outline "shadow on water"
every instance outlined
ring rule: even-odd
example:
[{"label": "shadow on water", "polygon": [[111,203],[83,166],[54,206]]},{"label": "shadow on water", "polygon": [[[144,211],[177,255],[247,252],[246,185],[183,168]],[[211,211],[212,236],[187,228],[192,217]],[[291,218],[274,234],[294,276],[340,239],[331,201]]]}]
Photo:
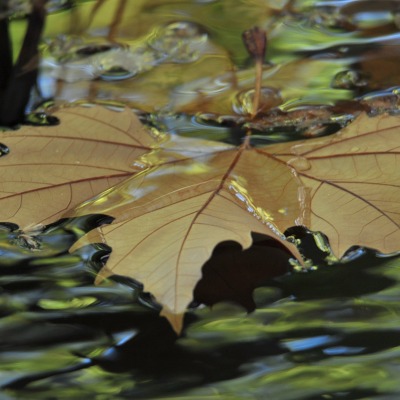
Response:
[{"label": "shadow on water", "polygon": [[[91,246],[72,254],[67,254],[67,248],[82,232],[104,220],[103,216],[93,216],[50,226],[39,239],[43,250],[54,249],[47,257],[18,258],[21,249],[15,241],[15,225],[3,225],[4,231],[14,245],[7,249],[9,264],[2,266],[2,296],[3,300],[0,351],[6,355],[45,353],[61,346],[69,355],[67,364],[52,362],[37,372],[33,361],[23,372],[17,369],[1,382],[5,392],[33,398],[47,392],[53,385],[67,387],[78,371],[95,369],[103,374],[122,375],[136,383],[120,392],[121,398],[150,398],[246,377],[246,367],[262,359],[265,364],[277,357],[293,365],[320,362],[335,357],[356,357],[383,351],[400,346],[400,337],[396,328],[374,327],[353,332],[342,329],[339,322],[377,318],[385,312],[380,305],[356,305],[350,299],[392,288],[396,280],[376,273],[387,261],[378,257],[371,251],[365,251],[348,263],[332,265],[322,264],[313,272],[288,272],[288,254],[272,241],[256,235],[254,245],[243,253],[235,242],[224,242],[217,246],[211,260],[203,267],[203,277],[196,288],[192,311],[186,315],[184,335],[178,338],[165,319],[158,316],[159,308],[137,282],[118,277],[104,286],[93,287],[93,271],[100,269],[107,257],[108,250],[102,246]],[[274,331],[274,321],[264,320],[263,313],[273,311],[284,317],[285,311],[275,307],[278,303],[305,305],[299,311],[299,319],[296,323]],[[312,234],[299,231],[299,236],[316,258],[325,256],[313,243]],[[329,394],[334,398],[354,399],[374,391],[353,390]],[[321,314],[336,322],[327,327],[322,324],[307,327],[307,322],[318,320]],[[235,323],[224,326],[224,319],[230,315]],[[210,311],[202,306],[197,309],[200,304],[216,305]],[[242,323],[250,323],[244,332],[239,328]],[[244,306],[229,306],[230,302],[238,303]],[[253,312],[246,317],[244,309]],[[269,292],[260,296],[259,290]],[[323,305],[309,308],[310,304]],[[71,299],[81,303],[72,304]]]}]

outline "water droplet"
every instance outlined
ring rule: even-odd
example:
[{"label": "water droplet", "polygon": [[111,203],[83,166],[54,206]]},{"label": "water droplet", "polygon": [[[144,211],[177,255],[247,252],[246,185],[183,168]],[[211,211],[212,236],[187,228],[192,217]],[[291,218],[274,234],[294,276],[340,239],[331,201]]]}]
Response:
[{"label": "water droplet", "polygon": [[5,145],[1,143],[0,144],[0,157],[7,155],[9,152],[9,148]]},{"label": "water droplet", "polygon": [[133,50],[132,52],[125,49],[116,49],[94,56],[95,58],[92,64],[94,70],[94,74],[104,80],[111,81],[127,79],[150,69],[159,62],[156,57],[155,53],[149,49],[140,47]]},{"label": "water droplet", "polygon": [[133,162],[132,166],[133,168],[143,170],[148,168],[149,166],[150,165],[144,162],[138,161],[134,161],[136,162]]},{"label": "water droplet", "polygon": [[300,157],[297,157],[290,159],[287,163],[298,171],[306,171],[310,169],[311,168],[311,164],[310,163],[306,158],[302,157],[298,156]]},{"label": "water droplet", "polygon": [[170,61],[177,63],[188,63],[196,61],[199,57],[199,52],[207,40],[207,34],[201,31],[201,30],[196,24],[188,22],[177,22],[168,25],[157,32],[153,39],[149,41],[149,46],[153,49],[162,54]]},{"label": "water droplet", "polygon": [[261,222],[268,226],[278,237],[284,240],[286,239],[285,235],[280,231],[274,223],[274,219],[273,215],[261,207],[256,206],[253,201],[247,190],[236,180],[232,180],[229,184],[229,189],[238,200],[243,203],[246,209],[256,218]]},{"label": "water droplet", "polygon": [[[240,91],[236,96],[233,102],[232,106],[235,113],[243,115],[249,115],[253,114],[253,109],[254,89]],[[276,89],[268,87],[263,87],[261,90],[260,103],[259,108],[259,112],[264,112],[278,106],[282,103],[282,99],[279,92]]]}]

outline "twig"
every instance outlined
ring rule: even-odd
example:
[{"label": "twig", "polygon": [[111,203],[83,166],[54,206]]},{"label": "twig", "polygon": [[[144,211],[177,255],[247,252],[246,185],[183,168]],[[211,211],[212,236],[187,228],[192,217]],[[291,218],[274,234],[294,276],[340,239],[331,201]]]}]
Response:
[{"label": "twig", "polygon": [[[39,59],[38,46],[44,26],[46,14],[46,10],[45,6],[48,0],[32,0],[32,10],[28,18],[28,26],[19,56],[13,68],[10,71],[10,58],[7,60],[11,55],[11,46],[9,40],[8,43],[9,48],[2,46],[6,59],[1,63],[1,70],[7,71],[3,82],[1,80],[3,91],[2,89],[0,100],[0,124],[10,126],[14,125],[23,120],[25,108],[29,100],[31,90],[37,79]],[[6,35],[1,39],[7,41],[8,35],[8,26],[4,24],[1,27],[0,36],[3,36],[3,31],[7,30]]]}]

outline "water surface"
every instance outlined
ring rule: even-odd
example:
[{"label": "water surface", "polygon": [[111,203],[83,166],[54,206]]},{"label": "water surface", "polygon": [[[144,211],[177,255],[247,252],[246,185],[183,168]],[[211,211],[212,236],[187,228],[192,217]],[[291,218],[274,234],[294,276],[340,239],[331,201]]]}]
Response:
[{"label": "water surface", "polygon": [[[94,277],[110,250],[97,245],[69,255],[68,249],[80,234],[96,225],[101,216],[58,222],[37,237],[41,250],[32,252],[10,224],[0,226],[0,362],[3,399],[226,399],[397,399],[400,394],[399,376],[400,354],[400,260],[381,256],[370,250],[354,249],[345,262],[328,264],[310,234],[296,232],[314,263],[314,268],[288,270],[288,264],[266,244],[257,244],[239,262],[242,268],[253,271],[257,285],[252,300],[244,289],[245,305],[256,308],[249,315],[243,305],[219,301],[211,308],[202,305],[201,293],[186,317],[183,335],[177,339],[166,321],[158,316],[158,306],[137,282],[124,278],[110,280],[94,287]],[[32,96],[31,109],[44,110],[46,102],[93,102],[109,105],[126,105],[137,111],[144,121],[163,130],[183,135],[239,143],[247,127],[252,127],[256,141],[262,144],[330,134],[346,124],[362,109],[373,115],[385,112],[398,114],[400,13],[397,1],[352,1],[184,0],[169,2],[150,0],[107,1],[52,1],[41,48],[42,58],[38,89]],[[256,120],[250,120],[255,73],[253,60],[249,57],[242,42],[241,33],[257,24],[268,32],[268,47],[263,72],[263,111]],[[234,244],[224,244],[214,255],[213,268],[224,268],[224,262],[240,253]],[[15,48],[21,45],[25,20],[20,13],[14,16],[11,26]]]}]

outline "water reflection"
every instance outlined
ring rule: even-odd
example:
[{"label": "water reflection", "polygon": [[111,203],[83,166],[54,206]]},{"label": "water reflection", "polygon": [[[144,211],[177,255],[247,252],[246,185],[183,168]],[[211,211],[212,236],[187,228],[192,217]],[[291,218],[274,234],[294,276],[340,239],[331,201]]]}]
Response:
[{"label": "water reflection", "polygon": [[[93,287],[91,272],[100,268],[107,250],[99,248],[83,249],[79,254],[59,256],[55,258],[15,259],[12,266],[2,266],[2,303],[3,317],[0,324],[2,365],[8,372],[1,378],[7,393],[36,399],[48,395],[57,387],[63,399],[95,393],[102,395],[113,393],[117,384],[116,398],[155,398],[183,391],[190,396],[204,396],[214,385],[222,397],[242,392],[258,396],[262,393],[281,392],[277,398],[294,399],[290,392],[302,393],[302,399],[321,386],[320,395],[334,386],[352,391],[357,389],[349,383],[366,374],[370,379],[387,357],[398,357],[392,350],[399,346],[397,300],[398,261],[387,262],[368,253],[344,265],[322,266],[312,273],[285,275],[283,252],[282,270],[273,272],[281,278],[273,278],[271,267],[266,269],[264,260],[272,254],[268,246],[259,248],[264,256],[254,246],[235,268],[243,264],[245,277],[249,277],[249,268],[254,269],[255,279],[244,294],[247,299],[255,286],[262,285],[253,295],[258,309],[248,316],[242,306],[219,302],[211,309],[201,307],[193,310],[186,316],[186,334],[178,339],[164,318],[158,318],[158,308],[141,290],[140,285],[123,279]],[[221,263],[226,261],[230,269],[229,253],[233,251],[231,260],[239,260],[234,247],[224,246],[220,257],[216,252],[209,270],[205,269],[203,278],[215,283],[215,276],[226,276]],[[66,249],[65,234],[86,229],[97,220],[81,219],[52,230],[53,246]],[[355,364],[355,358],[367,355],[371,356],[369,365]],[[200,302],[211,303],[216,300],[205,299],[199,290],[196,295]],[[256,265],[247,265],[253,251]],[[370,387],[379,387],[377,379],[372,378]],[[348,358],[350,363],[342,362],[338,364],[337,357]],[[312,237],[303,237],[301,243],[312,242]],[[325,362],[324,370],[313,364]],[[9,251],[20,252],[19,248],[13,247]],[[390,385],[391,379],[389,374],[385,379]],[[79,387],[74,383],[79,376]]]}]

